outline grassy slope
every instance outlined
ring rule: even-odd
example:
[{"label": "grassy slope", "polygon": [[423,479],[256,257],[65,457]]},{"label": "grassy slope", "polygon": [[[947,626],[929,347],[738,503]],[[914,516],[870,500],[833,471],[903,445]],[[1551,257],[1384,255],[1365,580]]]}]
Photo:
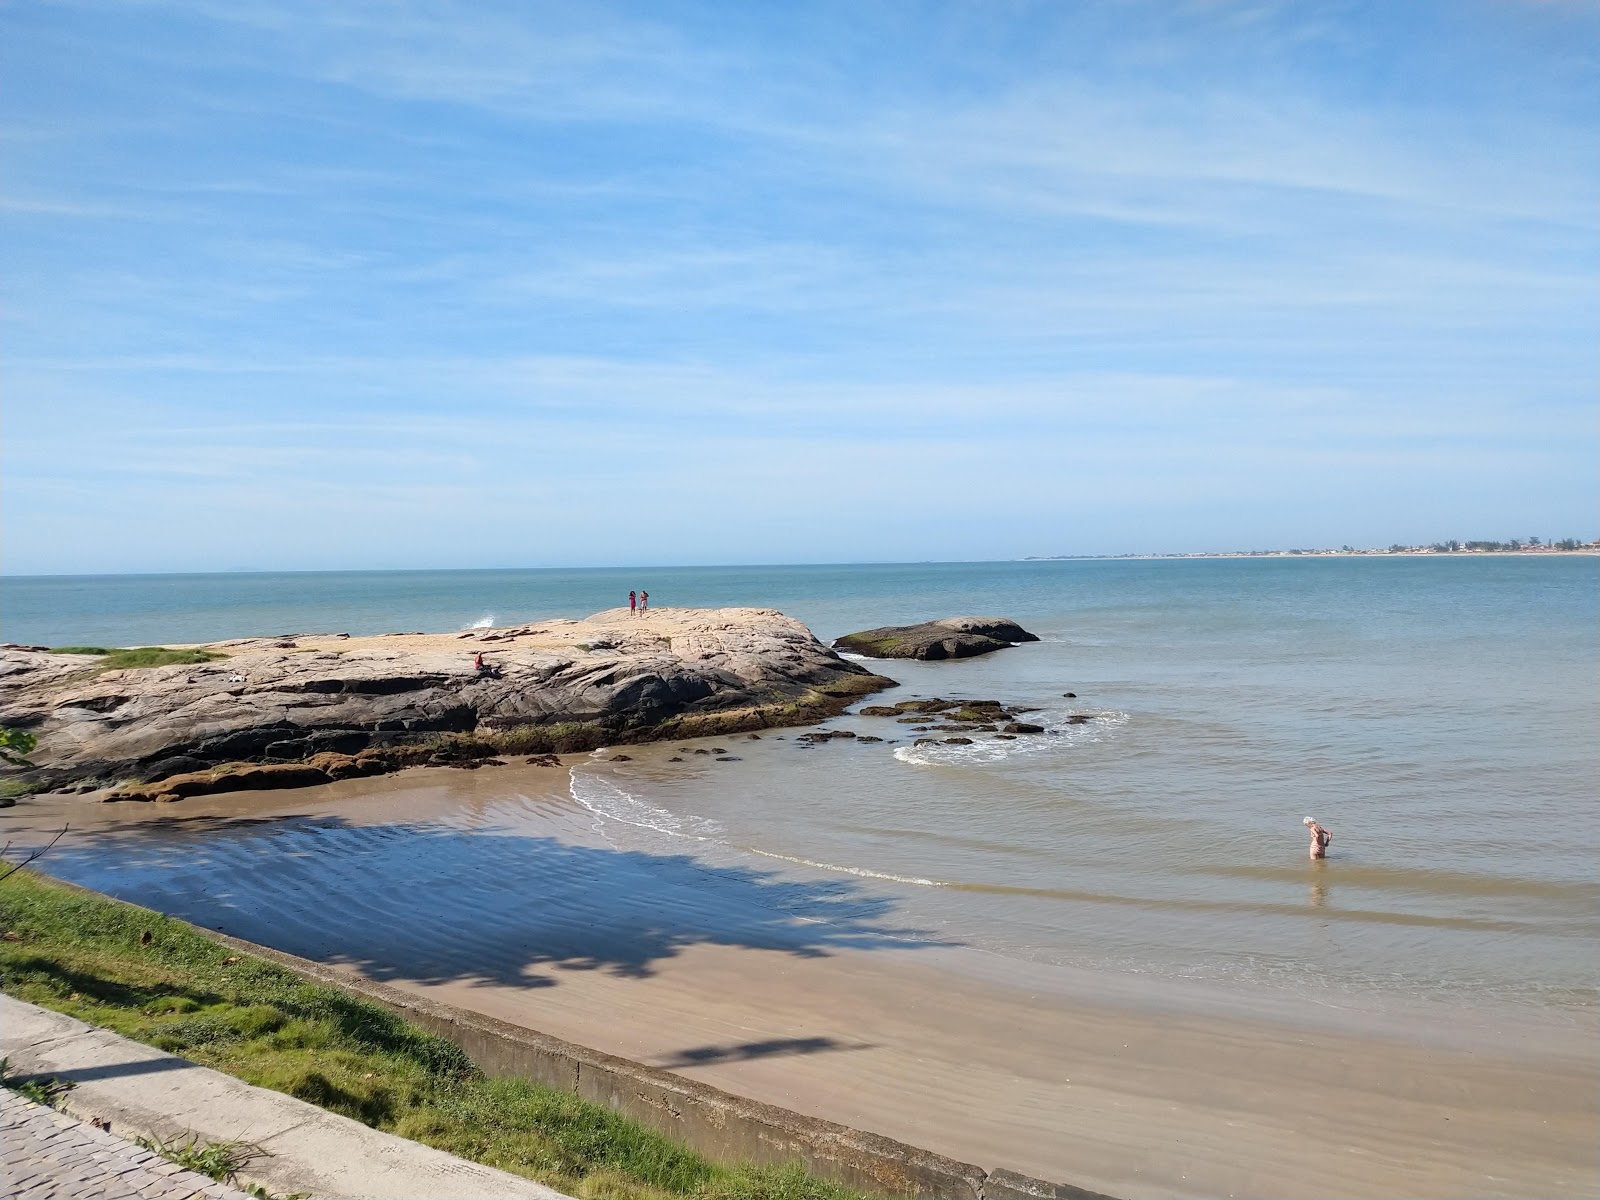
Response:
[{"label": "grassy slope", "polygon": [[454,1045],[335,989],[312,985],[273,963],[231,953],[181,921],[100,896],[70,890],[30,872],[19,872],[0,882],[0,988],[18,998],[65,1013],[244,1079],[473,1160],[535,1179],[581,1197],[656,1198],[684,1196],[760,1200],[848,1200],[855,1195],[792,1170],[720,1167],[646,1129],[568,1093],[517,1080],[487,1080]]}]

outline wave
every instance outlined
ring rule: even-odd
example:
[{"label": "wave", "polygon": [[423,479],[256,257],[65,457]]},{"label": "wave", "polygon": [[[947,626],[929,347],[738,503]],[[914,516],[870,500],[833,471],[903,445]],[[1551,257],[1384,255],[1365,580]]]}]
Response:
[{"label": "wave", "polygon": [[743,847],[747,852],[774,859],[811,867],[829,872],[847,874],[859,877],[879,879],[924,887],[940,888],[948,885],[940,881],[923,878],[823,862],[761,850],[754,847]]},{"label": "wave", "polygon": [[683,818],[630,792],[599,776],[580,772],[574,767],[571,773],[570,793],[575,802],[598,817],[679,838],[712,844],[734,850],[830,872],[924,887],[942,887],[946,885],[936,880],[819,861],[731,843],[721,837],[723,830],[719,823],[709,819],[691,816]]},{"label": "wave", "polygon": [[495,624],[495,614],[491,613],[486,613],[471,624],[463,627],[463,630],[482,629],[486,629],[493,628]]},{"label": "wave", "polygon": [[1459,897],[1511,897],[1571,904],[1592,913],[1600,901],[1600,885],[1588,880],[1543,879],[1440,869],[1413,863],[1395,867],[1340,861],[1336,862],[1337,875],[1324,872],[1323,865],[1302,860],[1294,866],[1254,864],[1199,864],[1185,868],[1188,873],[1240,879],[1252,882],[1299,885],[1336,882],[1342,888],[1362,888],[1376,891]]},{"label": "wave", "polygon": [[691,816],[683,819],[598,775],[582,773],[575,767],[570,773],[569,791],[574,801],[587,810],[602,818],[672,836],[707,842],[717,842],[722,828],[716,821]]},{"label": "wave", "polygon": [[1143,896],[1058,887],[1038,887],[982,882],[949,882],[938,886],[969,893],[1018,896],[1111,906],[1135,907],[1166,913],[1221,913],[1278,916],[1324,923],[1332,921],[1509,933],[1537,931],[1546,936],[1592,937],[1591,923],[1574,921],[1558,926],[1548,920],[1535,921],[1506,917],[1499,918],[1355,908],[1284,902]]},{"label": "wave", "polygon": [[899,884],[973,894],[1022,897],[1105,906],[1138,908],[1169,913],[1245,914],[1296,919],[1517,934],[1536,928],[1551,936],[1588,936],[1593,932],[1588,921],[1535,922],[1511,917],[1488,918],[1463,914],[1431,914],[1384,909],[1311,906],[1298,902],[1145,896],[1067,887],[1043,887],[973,880],[942,880],[806,858],[725,841],[719,823],[694,816],[680,817],[606,779],[574,768],[571,774],[572,799],[597,817],[666,835],[832,873]]},{"label": "wave", "polygon": [[978,764],[1002,761],[1008,758],[1037,754],[1055,749],[1093,744],[1111,737],[1132,718],[1128,712],[1112,711],[1094,713],[1092,721],[1078,725],[1067,724],[1067,719],[1075,710],[1039,710],[1025,715],[1025,720],[1050,727],[1059,726],[1054,732],[1018,735],[1014,741],[984,740],[984,735],[977,735],[970,745],[948,745],[941,742],[898,747],[892,753],[898,761],[917,766]]}]

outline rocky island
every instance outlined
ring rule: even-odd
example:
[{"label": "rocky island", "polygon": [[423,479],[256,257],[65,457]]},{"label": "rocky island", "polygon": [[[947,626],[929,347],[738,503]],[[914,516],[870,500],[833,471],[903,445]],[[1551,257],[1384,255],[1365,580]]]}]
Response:
[{"label": "rocky island", "polygon": [[932,660],[960,659],[988,653],[1020,643],[1038,641],[1038,637],[1005,618],[968,616],[939,619],[911,626],[882,627],[842,636],[835,640],[834,648],[869,657]]},{"label": "rocky island", "polygon": [[37,787],[87,789],[119,784],[106,798],[157,800],[245,788],[299,786],[421,763],[473,764],[500,754],[549,754],[624,743],[815,723],[841,711],[853,700],[896,684],[827,649],[801,623],[770,609],[661,609],[637,616],[615,609],[580,621],[556,620],[452,634],[292,635],[240,639],[148,655],[189,659],[164,665],[117,666],[130,657],[88,647],[77,653],[13,646],[0,648],[0,724],[33,733],[38,743],[26,766],[8,768],[6,775]]}]

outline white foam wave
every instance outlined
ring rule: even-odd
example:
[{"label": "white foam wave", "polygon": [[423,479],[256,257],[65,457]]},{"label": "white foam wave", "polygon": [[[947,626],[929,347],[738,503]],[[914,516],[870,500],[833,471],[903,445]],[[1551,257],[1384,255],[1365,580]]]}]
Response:
[{"label": "white foam wave", "polygon": [[869,661],[869,657],[865,655],[844,651],[835,651],[840,658],[855,661]]},{"label": "white foam wave", "polygon": [[575,767],[571,772],[570,794],[578,804],[598,817],[678,838],[719,845],[727,848],[825,871],[918,886],[938,888],[948,886],[937,880],[807,859],[748,846],[734,846],[721,839],[722,828],[717,822],[697,817],[682,818],[627,791],[599,776],[579,772]]},{"label": "white foam wave", "polygon": [[750,853],[831,872],[847,874],[859,877],[880,879],[914,885],[937,888],[948,886],[940,881],[823,862],[747,847]]},{"label": "white foam wave", "polygon": [[495,624],[495,615],[492,613],[486,613],[464,629],[484,629],[493,628]]},{"label": "white foam wave", "polygon": [[623,789],[608,779],[575,768],[571,771],[569,790],[574,801],[597,816],[621,823],[673,836],[708,842],[716,841],[723,829],[717,822],[693,816],[681,818],[667,810]]},{"label": "white foam wave", "polygon": [[1131,719],[1129,713],[1113,711],[1096,713],[1093,720],[1077,725],[1066,724],[1070,710],[1057,711],[1038,711],[1025,714],[1023,720],[1056,728],[1056,732],[1018,735],[1014,741],[985,740],[983,735],[976,735],[970,745],[947,745],[941,741],[895,748],[893,755],[898,761],[917,766],[976,764],[996,762],[1009,758],[1043,753],[1052,750],[1097,743],[1111,736]]}]

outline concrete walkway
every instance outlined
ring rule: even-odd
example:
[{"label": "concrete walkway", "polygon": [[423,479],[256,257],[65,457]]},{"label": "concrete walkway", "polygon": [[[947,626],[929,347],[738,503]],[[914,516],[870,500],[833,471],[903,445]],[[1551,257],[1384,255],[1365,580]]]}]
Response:
[{"label": "concrete walkway", "polygon": [[[12,1075],[47,1075],[74,1085],[61,1100],[62,1109],[78,1118],[99,1118],[115,1135],[168,1137],[196,1133],[209,1142],[245,1141],[266,1152],[239,1172],[242,1180],[277,1194],[308,1193],[317,1200],[568,1200],[550,1188],[390,1135],[277,1092],[263,1089],[71,1018],[0,994],[0,1050]],[[35,1186],[57,1186],[57,1191],[13,1187],[6,1196],[98,1196],[102,1193],[51,1183],[52,1171],[93,1171],[68,1152],[63,1166],[53,1166],[47,1148],[63,1135],[47,1136],[33,1155],[12,1163],[13,1144],[28,1145],[27,1135],[13,1135],[8,1101],[4,1161],[13,1173],[35,1168]],[[106,1197],[239,1196],[233,1190],[107,1192]]]}]

